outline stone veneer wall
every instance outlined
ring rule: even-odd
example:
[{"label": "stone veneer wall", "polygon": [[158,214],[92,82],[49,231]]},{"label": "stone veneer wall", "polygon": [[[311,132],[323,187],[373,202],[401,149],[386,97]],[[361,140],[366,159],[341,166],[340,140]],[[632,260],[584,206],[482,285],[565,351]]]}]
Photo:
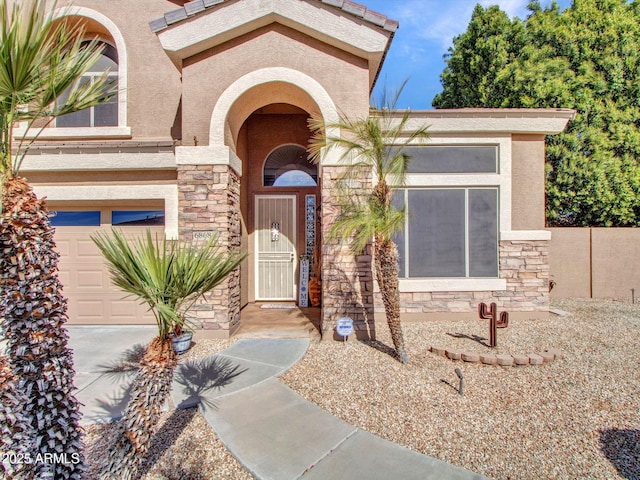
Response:
[{"label": "stone veneer wall", "polygon": [[[222,245],[231,249],[240,248],[241,234],[240,211],[240,178],[233,169],[226,165],[178,165],[179,216],[179,231],[180,239],[195,242],[212,232],[216,232]],[[208,330],[216,337],[228,338],[239,325],[240,317],[240,271],[237,269],[217,287],[194,305],[191,311],[203,329]]]},{"label": "stone veneer wall", "polygon": [[[401,292],[401,313],[433,313],[438,312],[475,313],[480,302],[495,302],[502,310],[517,312],[535,311],[540,312],[549,311],[549,241],[500,241],[500,278],[506,279],[507,286],[505,291],[445,292]],[[375,297],[375,313],[384,313],[379,292]]]},{"label": "stone veneer wall", "polygon": [[[324,166],[322,170],[322,307],[321,332],[324,340],[333,338],[337,319],[344,316],[352,318],[359,338],[366,337],[374,333],[373,263],[370,247],[359,255],[354,255],[347,242],[336,240],[328,240],[328,234],[332,224],[340,212],[340,192],[337,185],[344,171],[344,167]],[[367,179],[350,181],[350,187],[355,191],[363,191],[363,187],[371,181]]]}]

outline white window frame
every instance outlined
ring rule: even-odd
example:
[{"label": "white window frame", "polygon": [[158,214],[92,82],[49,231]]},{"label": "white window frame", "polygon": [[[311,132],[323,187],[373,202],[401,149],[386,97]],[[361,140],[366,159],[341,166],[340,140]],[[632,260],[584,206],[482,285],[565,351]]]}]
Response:
[{"label": "white window frame", "polygon": [[[132,136],[131,129],[128,125],[128,58],[126,46],[123,35],[113,21],[103,14],[92,9],[84,7],[70,7],[57,10],[54,15],[57,18],[68,16],[73,17],[84,17],[95,21],[104,27],[112,37],[113,42],[108,42],[116,48],[118,56],[118,126],[106,127],[59,127],[51,126],[43,129],[37,138],[45,140],[65,139],[114,138],[126,139]],[[28,131],[24,122],[14,130],[14,138],[34,139],[39,129],[33,128]]]},{"label": "white window frame", "polygon": [[[488,277],[470,277],[470,245],[469,222],[469,191],[483,189],[494,191],[499,199],[499,189],[491,186],[476,186],[472,187],[454,186],[449,187],[435,187],[405,188],[399,189],[404,192],[404,205],[408,208],[408,196],[410,191],[439,190],[462,190],[464,193],[464,238],[465,247],[464,256],[464,261],[465,277],[441,277],[445,280],[470,279],[476,278],[480,280],[489,279],[494,279],[499,277],[499,215],[500,206],[498,200],[496,203],[496,238],[497,242],[495,250],[497,267],[496,276]],[[404,231],[405,231],[404,242],[404,249],[405,255],[404,264],[405,275],[408,273],[411,260],[409,253],[409,225],[412,213],[409,209],[408,214],[405,218]],[[400,280],[428,280],[439,277],[405,277]]]},{"label": "white window frame", "polygon": [[[511,171],[512,157],[511,138],[510,134],[486,136],[475,135],[457,136],[433,134],[426,145],[450,146],[497,146],[497,173],[413,174],[407,174],[405,187],[409,189],[414,188],[498,188],[498,256],[500,247],[500,242],[504,237],[504,232],[511,232],[511,208],[512,188]],[[506,279],[500,278],[500,267],[498,261],[498,278],[447,277],[439,278],[403,278],[399,280],[399,288],[401,292],[434,292],[445,291],[452,292],[487,291],[506,290]],[[416,141],[415,145],[421,145]]]}]

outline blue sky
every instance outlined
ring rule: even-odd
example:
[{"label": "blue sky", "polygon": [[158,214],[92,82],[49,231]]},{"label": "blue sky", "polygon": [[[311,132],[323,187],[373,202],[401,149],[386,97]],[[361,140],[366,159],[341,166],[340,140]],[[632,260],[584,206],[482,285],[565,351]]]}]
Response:
[{"label": "blue sky", "polygon": [[[528,11],[526,7],[530,0],[358,0],[370,9],[384,14],[388,17],[399,21],[400,26],[395,36],[374,92],[374,97],[378,99],[380,90],[386,85],[391,90],[397,88],[404,79],[409,79],[397,106],[401,108],[410,108],[414,110],[430,109],[433,97],[442,90],[439,77],[445,66],[443,56],[451,45],[454,37],[466,31],[473,9],[478,2],[485,7],[497,4],[512,17],[526,18]],[[556,0],[562,9],[571,5],[571,0]],[[551,5],[551,0],[542,0],[540,5],[547,6]]]}]

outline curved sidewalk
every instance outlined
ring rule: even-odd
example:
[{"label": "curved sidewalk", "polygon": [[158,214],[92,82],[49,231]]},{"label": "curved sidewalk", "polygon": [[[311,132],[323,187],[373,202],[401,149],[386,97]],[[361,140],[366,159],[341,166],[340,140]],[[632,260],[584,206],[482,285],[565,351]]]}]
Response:
[{"label": "curved sidewalk", "polygon": [[[466,470],[415,452],[370,434],[340,420],[301,397],[276,378],[300,360],[307,351],[309,340],[304,338],[289,339],[241,339],[225,350],[213,356],[180,364],[175,374],[172,395],[174,403],[179,409],[199,405],[202,412],[221,440],[246,469],[261,480],[366,479],[474,480],[486,478]],[[101,422],[121,417],[129,397],[129,393],[135,373],[135,362],[129,362],[129,368],[122,368],[122,355],[135,358],[156,333],[155,327],[70,327],[70,345],[73,349],[76,369],[76,397],[82,402],[83,424]]]},{"label": "curved sidewalk", "polygon": [[259,479],[287,480],[340,479],[387,479],[391,478],[425,480],[447,479],[466,480],[487,478],[464,469],[410,450],[375,436],[341,421],[300,396],[275,378],[287,370],[303,357],[309,345],[309,339],[242,339],[217,355],[179,366],[175,379],[172,394],[175,405],[183,409],[200,403],[200,409],[221,440],[244,467]]}]

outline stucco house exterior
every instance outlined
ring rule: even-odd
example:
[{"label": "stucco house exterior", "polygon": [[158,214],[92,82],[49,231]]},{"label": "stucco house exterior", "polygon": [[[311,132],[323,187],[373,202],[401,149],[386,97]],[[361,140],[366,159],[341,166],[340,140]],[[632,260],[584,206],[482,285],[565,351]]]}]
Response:
[{"label": "stucco house exterior", "polygon": [[[337,211],[336,182],[344,166],[337,152],[326,153],[318,164],[310,164],[305,153],[310,135],[307,119],[315,113],[331,124],[341,112],[353,118],[369,115],[369,98],[399,23],[349,0],[154,0],[120,1],[76,0],[73,6],[58,13],[87,24],[89,33],[106,43],[105,55],[86,79],[107,69],[118,82],[119,94],[111,103],[60,119],[45,130],[24,162],[22,171],[55,214],[56,240],[61,253],[61,274],[73,324],[149,322],[152,317],[143,307],[111,287],[104,264],[88,236],[98,228],[115,225],[134,235],[147,228],[170,239],[194,241],[217,233],[226,245],[247,250],[250,255],[239,270],[194,309],[203,333],[223,339],[233,334],[241,323],[241,308],[252,302],[297,300],[300,255],[315,254],[315,273],[322,277],[322,330],[330,333],[338,317],[348,314],[363,331],[383,314],[368,253],[354,257],[344,245],[323,240]],[[412,112],[411,126],[429,125],[430,143],[410,148],[413,158],[406,188],[398,192],[397,199],[407,205],[409,215],[404,233],[400,235],[402,312],[407,316],[470,314],[480,302],[494,301],[512,314],[545,315],[549,307],[548,232],[544,230],[544,135],[561,132],[574,113],[569,110],[462,109]]]}]

